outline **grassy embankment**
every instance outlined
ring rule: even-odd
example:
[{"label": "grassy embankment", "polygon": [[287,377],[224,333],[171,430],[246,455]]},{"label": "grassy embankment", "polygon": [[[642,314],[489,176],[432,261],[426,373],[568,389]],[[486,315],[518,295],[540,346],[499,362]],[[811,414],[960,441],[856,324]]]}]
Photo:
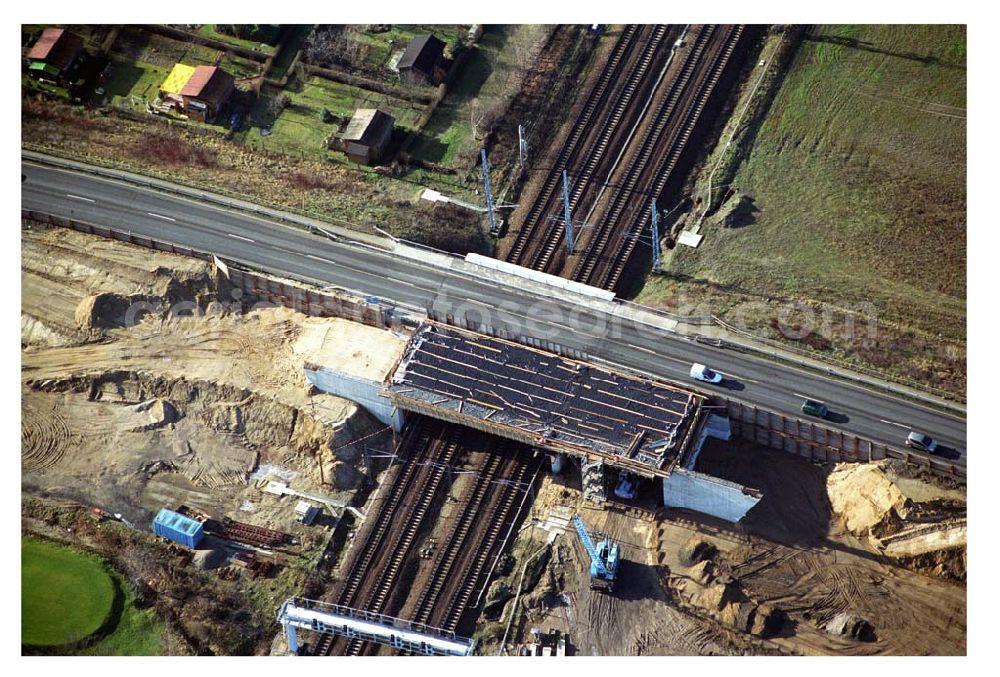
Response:
[{"label": "grassy embankment", "polygon": [[[752,209],[740,228],[725,228],[711,217],[701,228],[705,238],[698,249],[679,246],[668,257],[669,276],[650,280],[637,299],[645,304],[669,305],[679,294],[723,317],[738,317],[741,302],[758,304],[754,313],[741,313],[753,330],[779,337],[775,327],[781,305],[791,300],[829,309],[835,317],[829,328],[815,315],[816,332],[800,344],[932,386],[965,392],[966,255],[965,30],[960,26],[827,26],[814,29],[802,42],[768,110],[739,161],[730,188],[752,198]],[[844,337],[842,329],[851,310],[860,311],[858,337]],[[878,318],[878,334],[873,339],[867,331],[867,304],[871,303]],[[721,149],[706,164],[710,172]],[[787,317],[802,320],[801,312]]]}]

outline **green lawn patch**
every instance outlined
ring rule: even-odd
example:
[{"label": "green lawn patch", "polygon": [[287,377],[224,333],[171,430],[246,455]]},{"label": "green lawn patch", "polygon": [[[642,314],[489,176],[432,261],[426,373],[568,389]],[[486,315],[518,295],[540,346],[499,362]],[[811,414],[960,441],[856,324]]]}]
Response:
[{"label": "green lawn patch", "polygon": [[[112,104],[144,110],[144,103],[138,103],[147,101],[151,102],[158,97],[160,87],[169,73],[169,69],[142,62],[114,59],[110,76],[104,86],[108,98]],[[137,103],[132,102],[133,96]]]},{"label": "green lawn patch", "polygon": [[22,586],[22,644],[36,646],[60,646],[80,641],[100,629],[110,615],[115,597],[115,586],[103,563],[96,557],[39,540],[23,537],[21,582]]},{"label": "green lawn patch", "polygon": [[160,655],[165,627],[152,608],[137,609],[134,591],[121,574],[98,556],[47,541],[25,536],[22,540],[22,644],[32,653],[71,655]]},{"label": "green lawn patch", "polygon": [[93,644],[74,652],[81,655],[120,656],[154,656],[162,654],[163,635],[165,631],[164,624],[152,608],[140,609],[135,606],[135,593],[118,572],[113,571],[109,573],[118,583],[123,596],[121,616],[113,630]]},{"label": "green lawn patch", "polygon": [[41,82],[30,77],[26,74],[22,74],[21,82],[23,88],[44,92],[57,96],[63,99],[69,100],[69,92],[66,88],[55,85],[48,82]]},{"label": "green lawn patch", "polygon": [[[333,115],[350,118],[358,108],[376,108],[395,116],[397,127],[408,128],[415,124],[422,110],[418,105],[379,93],[330,81],[319,77],[312,77],[298,91],[289,87],[280,94],[270,92],[262,94],[248,120],[250,128],[245,137],[247,146],[305,157],[327,158],[325,142],[337,127],[334,123],[323,122],[321,114],[323,109],[328,109]],[[275,118],[272,109],[272,99],[286,93],[292,103]],[[271,133],[265,137],[260,135],[260,128],[270,129]]]}]

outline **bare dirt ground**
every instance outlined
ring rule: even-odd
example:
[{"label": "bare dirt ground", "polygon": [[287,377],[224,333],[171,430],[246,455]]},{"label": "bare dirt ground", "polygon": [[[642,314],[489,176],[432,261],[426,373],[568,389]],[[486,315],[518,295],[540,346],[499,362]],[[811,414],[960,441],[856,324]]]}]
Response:
[{"label": "bare dirt ground", "polygon": [[[925,484],[922,498],[938,495],[933,501],[912,501],[892,481],[893,471],[886,472],[882,464],[819,466],[795,457],[742,444],[707,445],[699,460],[700,469],[763,490],[764,498],[735,529],[724,524],[716,525],[720,537],[711,541],[718,553],[695,563],[710,574],[705,579],[723,583],[760,604],[781,612],[781,624],[769,641],[790,652],[814,654],[965,654],[966,644],[965,545],[940,551],[934,564],[887,557],[877,548],[877,539],[922,522],[964,517],[965,507],[956,488]],[[830,633],[827,626],[840,614],[853,614],[871,625],[873,641],[863,641]]]},{"label": "bare dirt ground", "polygon": [[[372,448],[391,442],[383,427],[350,402],[314,391],[304,375],[303,362],[310,361],[377,380],[389,372],[405,342],[405,337],[344,320],[307,317],[284,308],[268,307],[246,310],[208,264],[59,229],[22,232],[22,481],[24,489],[110,508],[133,517],[182,503],[212,514],[280,528],[294,528],[293,498],[261,493],[267,472],[250,473],[261,467],[295,488],[346,502],[363,481],[364,460],[357,440]],[[130,313],[140,303],[143,313]]]},{"label": "bare dirt ground", "polygon": [[[328,532],[295,524],[292,499],[260,491],[270,476],[296,488],[345,502],[364,481],[364,448],[388,448],[391,438],[379,424],[348,402],[312,391],[303,373],[303,361],[318,362],[376,379],[388,372],[405,344],[402,336],[341,320],[309,318],[283,308],[247,309],[206,264],[58,229],[22,231],[22,485],[25,495],[104,507],[136,518],[183,503],[214,515],[290,531],[304,546],[279,579],[239,588],[261,613],[272,613],[275,597],[298,591]],[[614,502],[602,511],[582,503],[577,474],[546,478],[508,563],[490,588],[478,633],[484,652],[496,652],[514,607],[518,607],[506,644],[525,642],[532,627],[567,631],[572,652],[585,655],[798,654],[965,654],[965,487],[934,480],[900,464],[824,466],[746,444],[708,441],[697,469],[762,490],[765,498],[736,526],[697,515],[659,509],[659,485],[643,485],[638,502]],[[611,596],[589,590],[586,555],[567,521],[578,510],[593,531],[609,533],[622,544],[624,560],[615,592]],[[132,304],[142,301],[144,312],[136,324],[121,321]],[[512,603],[523,570],[527,573],[517,605]]]},{"label": "bare dirt ground", "polygon": [[[526,560],[538,550],[543,567],[528,566],[516,616],[507,635],[508,652],[530,639],[530,628],[568,632],[570,651],[583,655],[805,654],[810,655],[962,655],[966,649],[966,604],[963,488],[916,477],[908,468],[892,464],[820,466],[786,454],[739,443],[709,443],[699,459],[699,469],[762,490],[765,497],[737,526],[696,513],[658,508],[657,484],[644,485],[637,502],[614,501],[603,511],[582,501],[574,478],[545,481],[518,542],[514,545],[512,570],[493,584],[489,601],[504,610],[485,615],[478,632],[484,650],[496,653],[514,605],[501,595],[504,584],[514,598]],[[588,559],[568,519],[578,511],[592,531],[611,534],[621,544],[623,559],[615,591],[610,595],[589,590]],[[914,543],[926,553],[913,557]]]},{"label": "bare dirt ground", "polygon": [[[184,642],[164,643],[163,653],[257,654],[269,650],[276,605],[301,590],[327,550],[343,506],[369,484],[366,451],[391,449],[390,431],[351,403],[313,390],[302,369],[307,361],[378,380],[390,370],[406,340],[402,335],[338,319],[312,318],[242,296],[206,263],[60,229],[22,228],[21,401],[22,529],[95,549],[111,560]],[[229,547],[208,536],[195,552],[161,542],[150,533],[149,520],[157,510],[182,504],[218,519],[229,518],[290,533],[293,543],[263,556],[276,567],[259,579],[225,560]],[[310,494],[323,512],[312,526],[301,525],[293,509],[300,498],[263,491],[271,480],[279,480],[294,490]],[[126,522],[95,522],[92,507],[123,515]]]}]

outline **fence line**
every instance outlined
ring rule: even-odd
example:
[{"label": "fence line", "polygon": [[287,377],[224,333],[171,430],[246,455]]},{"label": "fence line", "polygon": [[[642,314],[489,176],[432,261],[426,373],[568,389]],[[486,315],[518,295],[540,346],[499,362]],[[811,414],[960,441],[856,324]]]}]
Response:
[{"label": "fence line", "polygon": [[909,464],[924,467],[940,475],[955,477],[965,480],[967,476],[966,467],[876,442],[859,436],[826,427],[814,422],[788,416],[739,401],[726,398],[725,402],[733,430],[744,439],[819,462],[869,462],[890,458],[902,460]]}]

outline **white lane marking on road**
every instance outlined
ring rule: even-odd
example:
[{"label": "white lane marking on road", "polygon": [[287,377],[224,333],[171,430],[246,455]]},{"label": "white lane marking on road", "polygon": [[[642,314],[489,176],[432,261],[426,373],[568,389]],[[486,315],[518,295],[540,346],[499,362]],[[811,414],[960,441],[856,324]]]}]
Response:
[{"label": "white lane marking on road", "polygon": [[911,426],[883,419],[879,419],[881,422],[899,427],[906,429],[911,429]]},{"label": "white lane marking on road", "polygon": [[[688,360],[686,360],[667,355],[656,353],[653,351],[648,351],[656,355],[658,359],[663,360],[669,360],[685,365],[689,367],[692,363]],[[641,348],[640,346],[632,346],[632,344],[627,344],[632,347]]]},{"label": "white lane marking on road", "polygon": [[227,236],[244,241],[252,243],[256,241],[250,238],[235,234],[231,233],[227,233]]},{"label": "white lane marking on road", "polygon": [[66,196],[70,198],[87,202],[95,204],[96,200],[89,198],[72,194],[66,194]]},{"label": "white lane marking on road", "polygon": [[635,349],[651,354],[656,354],[655,351],[645,347],[629,343],[628,346]]},{"label": "white lane marking on road", "polygon": [[311,259],[324,262],[325,263],[333,265],[338,265],[337,262],[321,257],[310,254],[305,255]]},{"label": "white lane marking on road", "polygon": [[799,393],[793,392],[792,394],[803,398],[821,402],[824,400],[821,400],[810,395],[806,395]]},{"label": "white lane marking on road", "polygon": [[150,212],[146,212],[150,216],[173,222],[177,221],[176,220],[175,218],[154,213]]}]

